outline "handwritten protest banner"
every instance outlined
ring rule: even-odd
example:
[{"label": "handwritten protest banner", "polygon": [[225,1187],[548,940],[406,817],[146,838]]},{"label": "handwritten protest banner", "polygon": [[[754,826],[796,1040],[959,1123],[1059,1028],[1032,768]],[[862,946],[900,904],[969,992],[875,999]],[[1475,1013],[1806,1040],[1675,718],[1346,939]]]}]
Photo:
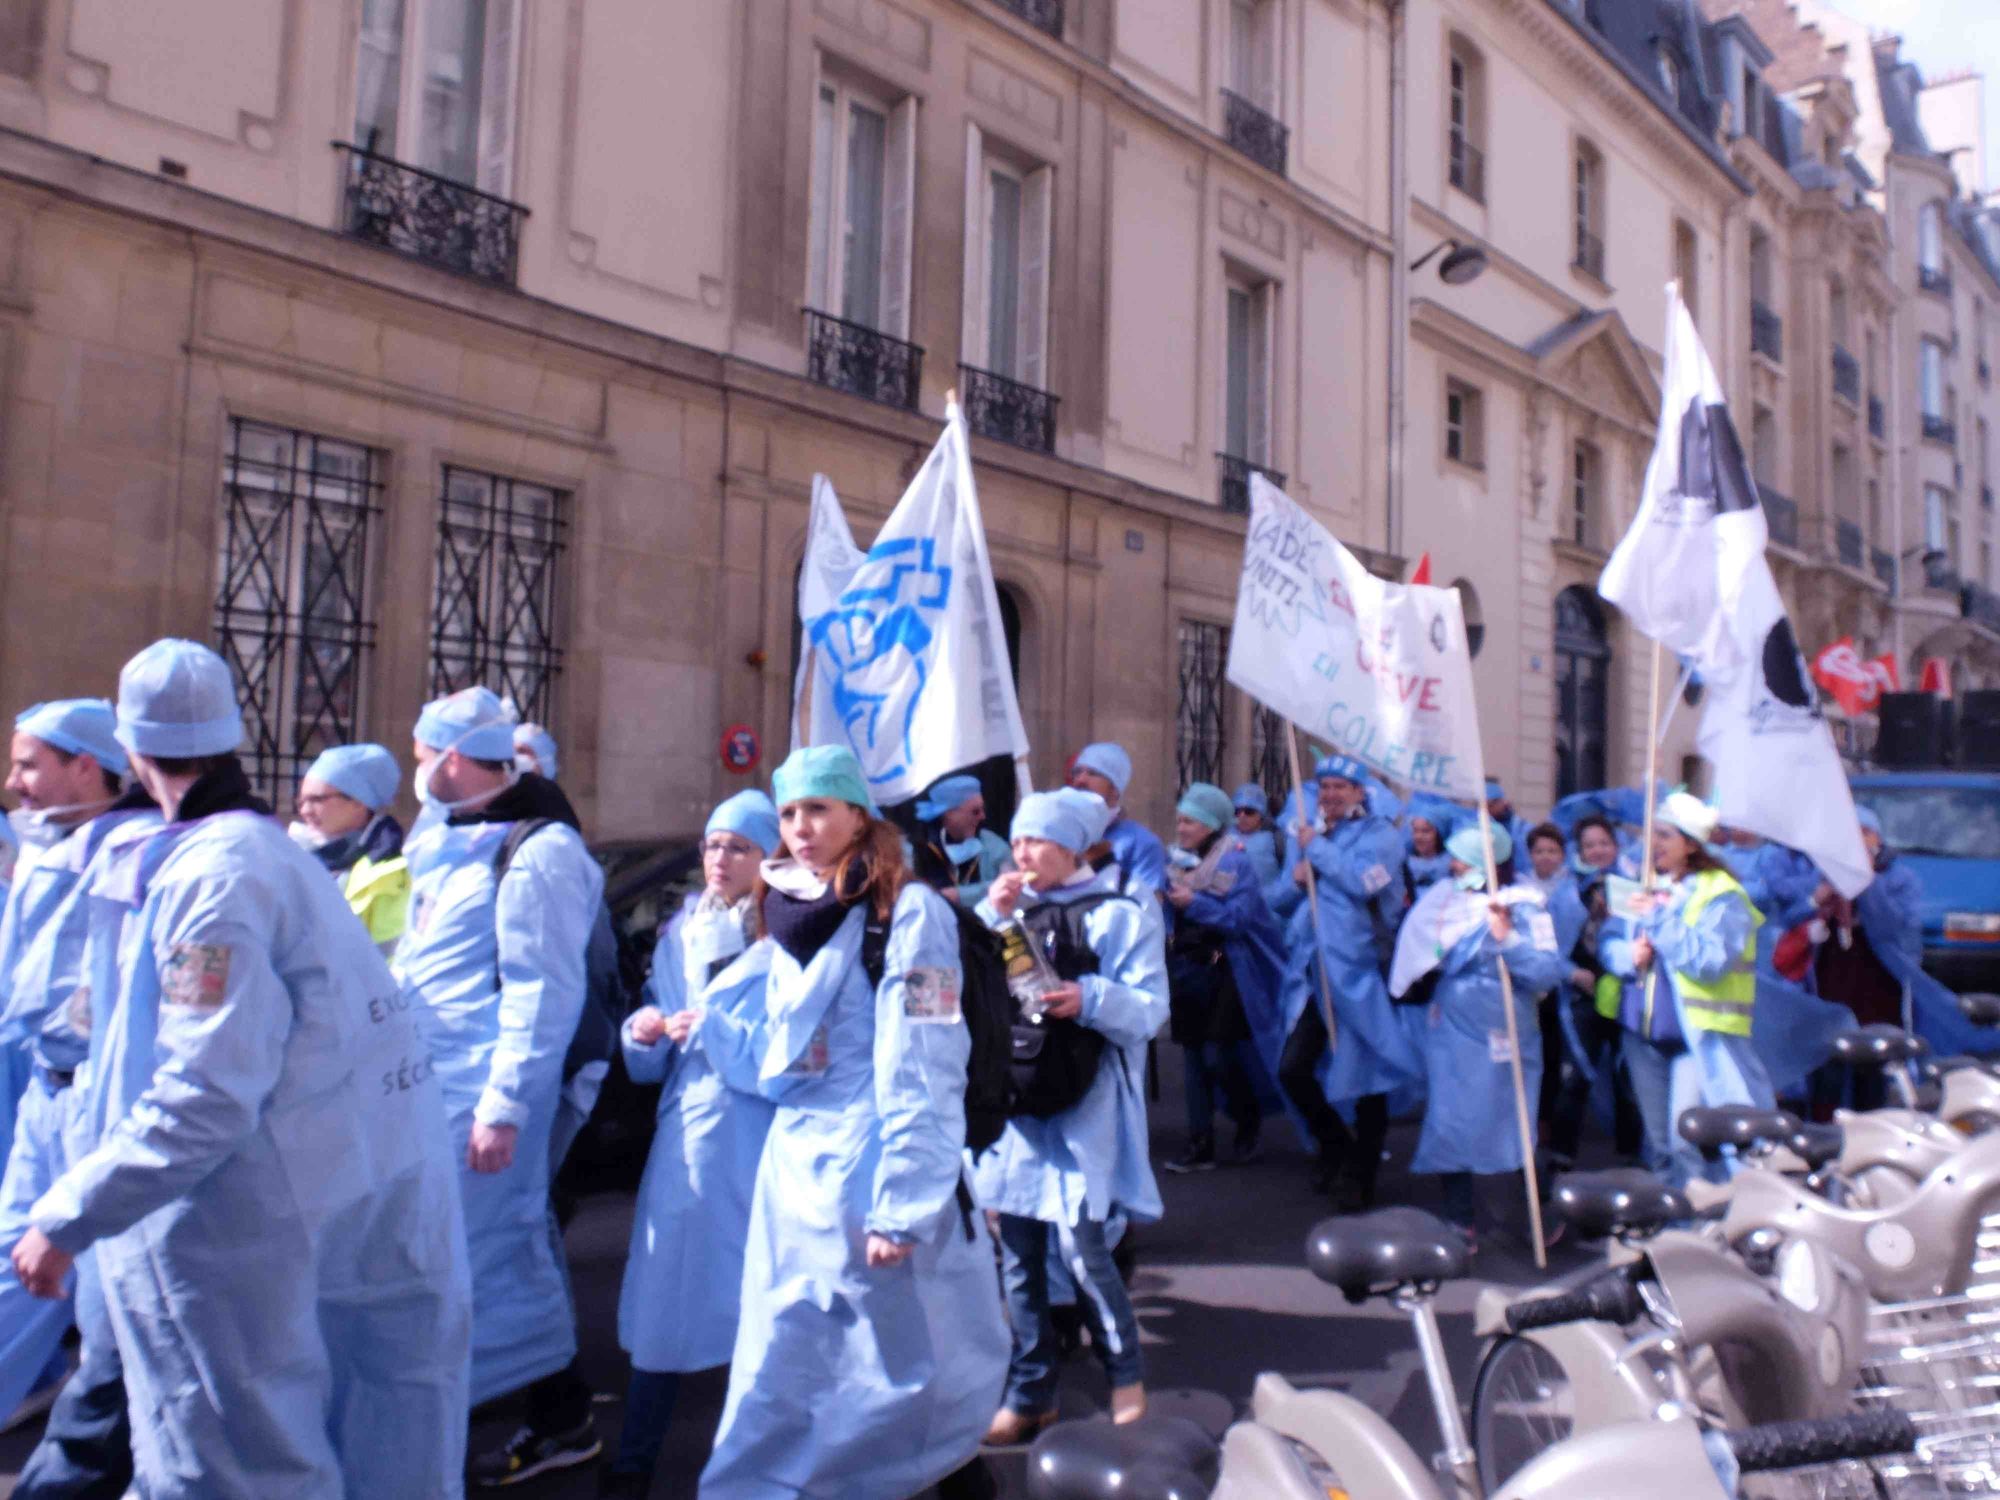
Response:
[{"label": "handwritten protest banner", "polygon": [[1449,797],[1477,799],[1484,795],[1478,732],[1462,606],[1455,589],[1389,583],[1372,575],[1333,535],[1261,475],[1251,475],[1250,522],[1227,673],[1232,683],[1342,753],[1353,756],[1388,778]]}]

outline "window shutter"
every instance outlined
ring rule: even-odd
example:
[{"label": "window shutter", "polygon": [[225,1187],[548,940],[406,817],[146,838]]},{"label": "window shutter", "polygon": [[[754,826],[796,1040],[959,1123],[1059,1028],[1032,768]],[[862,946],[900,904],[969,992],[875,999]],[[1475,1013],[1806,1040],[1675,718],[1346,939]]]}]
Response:
[{"label": "window shutter", "polygon": [[881,330],[899,339],[909,339],[912,266],[912,217],[914,196],[916,99],[912,96],[897,104],[890,115],[884,171],[883,246],[881,273]]},{"label": "window shutter", "polygon": [[1021,382],[1042,390],[1050,389],[1047,353],[1048,327],[1048,296],[1052,202],[1053,168],[1041,167],[1027,175],[1024,185],[1022,215],[1018,351]]},{"label": "window shutter", "polygon": [[1271,384],[1272,325],[1274,314],[1274,291],[1267,282],[1255,290],[1251,296],[1249,388],[1249,458],[1260,466],[1273,466],[1269,404]]},{"label": "window shutter", "polygon": [[478,185],[481,190],[502,197],[512,197],[512,162],[519,63],[519,28],[515,0],[488,0],[486,11],[487,24],[484,48],[479,156]]},{"label": "window shutter", "polygon": [[966,126],[964,213],[964,247],[962,273],[961,363],[981,368],[987,368],[986,330],[988,242],[987,193],[982,130],[970,120]]},{"label": "window shutter", "polygon": [[1253,13],[1252,31],[1254,48],[1251,75],[1254,102],[1274,118],[1280,115],[1277,70],[1277,47],[1280,0],[1260,0]]},{"label": "window shutter", "polygon": [[832,86],[822,82],[817,86],[814,112],[809,217],[809,261],[806,300],[809,307],[826,312],[838,312],[831,289],[836,285],[831,268],[834,227],[834,184],[837,162],[837,95]]}]

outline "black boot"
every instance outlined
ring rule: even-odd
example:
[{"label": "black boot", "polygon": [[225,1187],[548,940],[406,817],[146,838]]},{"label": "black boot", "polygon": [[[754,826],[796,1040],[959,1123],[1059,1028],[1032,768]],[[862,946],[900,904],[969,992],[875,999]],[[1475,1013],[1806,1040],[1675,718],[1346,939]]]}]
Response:
[{"label": "black boot", "polygon": [[1371,1156],[1365,1152],[1358,1150],[1348,1154],[1332,1184],[1331,1195],[1335,1212],[1342,1214],[1360,1213],[1372,1208],[1375,1202],[1376,1178],[1380,1162],[1379,1154]]},{"label": "black boot", "polygon": [[1315,1194],[1328,1193],[1340,1177],[1346,1154],[1344,1139],[1322,1135],[1309,1185]]}]

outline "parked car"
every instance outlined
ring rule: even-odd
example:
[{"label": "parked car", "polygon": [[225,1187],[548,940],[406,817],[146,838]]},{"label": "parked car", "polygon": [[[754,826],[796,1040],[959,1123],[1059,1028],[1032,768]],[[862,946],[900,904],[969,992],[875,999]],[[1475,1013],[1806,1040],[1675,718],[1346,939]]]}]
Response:
[{"label": "parked car", "polygon": [[2000,772],[1927,770],[1869,773],[1852,779],[1856,801],[1873,809],[1882,822],[1885,838],[1920,878],[1923,890],[1923,935],[1926,970],[1956,991],[2000,991]]}]

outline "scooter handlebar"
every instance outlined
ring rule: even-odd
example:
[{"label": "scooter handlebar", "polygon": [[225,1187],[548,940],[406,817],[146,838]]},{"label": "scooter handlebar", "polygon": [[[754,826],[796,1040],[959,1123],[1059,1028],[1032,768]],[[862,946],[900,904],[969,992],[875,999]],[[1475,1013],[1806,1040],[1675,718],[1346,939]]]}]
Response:
[{"label": "scooter handlebar", "polygon": [[1645,1313],[1645,1304],[1631,1276],[1622,1268],[1569,1291],[1548,1297],[1531,1298],[1511,1304],[1505,1311],[1505,1323],[1510,1334],[1580,1321],[1600,1321],[1622,1325],[1636,1321]]},{"label": "scooter handlebar", "polygon": [[1833,1419],[1779,1422],[1726,1432],[1724,1436],[1739,1465],[1745,1473],[1790,1468],[1909,1452],[1915,1447],[1918,1435],[1909,1415],[1898,1411],[1878,1410]]}]

